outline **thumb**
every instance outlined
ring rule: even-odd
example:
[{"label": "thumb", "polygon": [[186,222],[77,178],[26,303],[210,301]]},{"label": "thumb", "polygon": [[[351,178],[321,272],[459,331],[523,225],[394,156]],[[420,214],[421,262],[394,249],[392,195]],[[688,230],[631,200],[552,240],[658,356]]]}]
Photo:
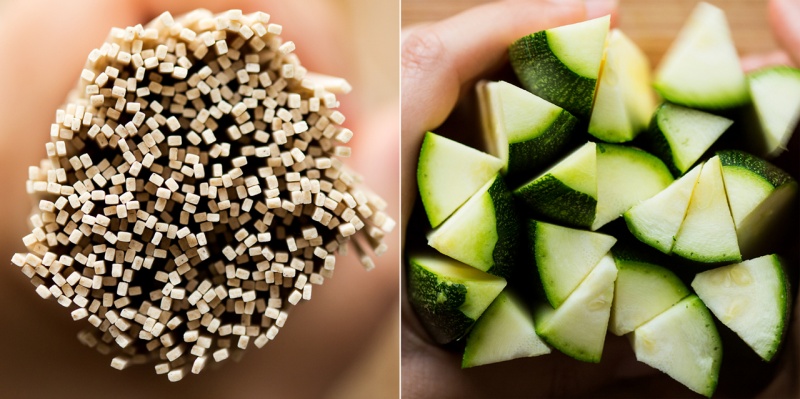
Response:
[{"label": "thumb", "polygon": [[435,23],[416,27],[410,32],[404,32],[401,48],[403,161],[404,173],[402,206],[404,223],[410,213],[411,203],[415,189],[413,168],[416,164],[415,159],[424,132],[440,125],[453,109],[459,97],[459,91],[463,84],[485,74],[498,65],[505,57],[508,45],[515,39],[537,31],[612,13],[617,5],[615,0],[559,1],[536,0],[532,1],[508,0],[475,7],[453,17]]}]

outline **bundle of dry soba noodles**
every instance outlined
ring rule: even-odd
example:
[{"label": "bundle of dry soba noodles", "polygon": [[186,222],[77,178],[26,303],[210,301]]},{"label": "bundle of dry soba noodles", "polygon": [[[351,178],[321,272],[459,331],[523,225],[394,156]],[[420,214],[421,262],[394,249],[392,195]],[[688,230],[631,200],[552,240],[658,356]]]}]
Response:
[{"label": "bundle of dry soba noodles", "polygon": [[40,297],[56,299],[77,320],[86,319],[92,327],[78,335],[82,343],[114,356],[110,366],[119,368],[154,360],[156,373],[166,373],[173,382],[238,353],[250,345],[261,347],[274,338],[287,319],[289,307],[312,297],[312,288],[333,274],[336,256],[350,244],[367,269],[373,266],[367,252],[384,252],[383,237],[395,224],[383,211],[385,202],[359,185],[359,177],[346,169],[338,157],[348,157],[351,131],[341,126],[345,118],[339,111],[335,92],[350,90],[342,79],[313,80],[293,53],[294,43],[280,40],[281,26],[270,22],[268,13],[242,14],[238,9],[215,15],[200,9],[178,19],[165,12],[148,25],[112,30],[105,44],[90,53],[78,84],[51,126],[46,159],[29,171],[28,191],[36,200],[31,233],[22,239],[29,252],[15,255],[12,260],[31,281]]}]

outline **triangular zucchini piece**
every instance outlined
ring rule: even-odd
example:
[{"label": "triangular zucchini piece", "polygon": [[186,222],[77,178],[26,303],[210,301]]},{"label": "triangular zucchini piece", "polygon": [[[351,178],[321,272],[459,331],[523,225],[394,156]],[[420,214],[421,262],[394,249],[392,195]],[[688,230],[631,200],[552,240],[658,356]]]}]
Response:
[{"label": "triangular zucchini piece", "polygon": [[538,217],[569,226],[589,228],[595,218],[597,202],[597,161],[596,144],[592,142],[587,142],[541,175],[526,183],[514,191],[514,195],[521,200],[532,213]]},{"label": "triangular zucchini piece", "polygon": [[614,281],[617,275],[617,269],[611,256],[607,254],[561,306],[555,309],[545,303],[534,312],[534,317],[537,334],[549,344],[563,353],[578,360],[597,363],[601,360],[614,292]]},{"label": "triangular zucchini piece", "polygon": [[610,32],[605,57],[588,128],[589,133],[601,140],[618,143],[630,141],[647,128],[652,114],[657,105],[652,87],[652,80],[650,64],[645,54],[626,36],[619,29],[614,29]]},{"label": "triangular zucchini piece", "polygon": [[747,77],[754,107],[760,129],[749,130],[751,147],[759,154],[772,158],[786,150],[786,146],[797,126],[800,119],[800,69],[786,66],[773,66],[751,72]]},{"label": "triangular zucchini piece", "polygon": [[675,240],[688,209],[689,203],[699,177],[702,165],[701,163],[662,191],[649,199],[642,202],[625,212],[624,217],[629,230],[636,238],[666,254],[671,253]]},{"label": "triangular zucchini piece", "polygon": [[451,257],[480,270],[503,277],[510,277],[517,257],[520,225],[514,208],[513,199],[501,177],[495,176],[475,193],[469,200],[441,225],[428,235],[428,244],[441,253]]},{"label": "triangular zucchini piece", "polygon": [[564,227],[539,221],[529,221],[528,226],[529,245],[548,301],[555,308],[559,307],[607,253],[616,242],[614,237],[604,234]]},{"label": "triangular zucchini piece", "polygon": [[700,299],[695,295],[690,295],[635,330],[631,338],[637,360],[660,370],[693,391],[711,398],[717,385],[722,355],[722,344],[711,314]]},{"label": "triangular zucchini piece", "polygon": [[685,284],[671,271],[663,267],[650,263],[626,260],[615,257],[618,273],[615,285],[614,297],[609,326],[609,331],[619,336],[629,333],[649,320],[665,311],[685,297],[690,293]]},{"label": "triangular zucchini piece", "polygon": [[485,311],[469,333],[462,361],[462,367],[467,368],[525,357],[532,357],[551,353],[551,349],[535,332],[533,317],[524,302],[506,288],[492,303]]},{"label": "triangular zucchini piece", "polygon": [[671,102],[698,109],[728,109],[746,104],[749,100],[749,93],[746,81],[724,12],[711,4],[701,2],[695,8],[661,62],[655,74],[654,86],[663,98]]},{"label": "triangular zucchini piece", "polygon": [[409,300],[426,328],[438,343],[447,343],[462,337],[503,289],[506,285],[506,280],[483,272],[442,255],[415,255],[410,257],[408,276],[408,285]]},{"label": "triangular zucchini piece", "polygon": [[482,186],[499,172],[503,162],[490,155],[434,133],[428,132],[425,136],[420,153],[417,170],[417,183],[422,201],[432,227],[438,226]]},{"label": "triangular zucchini piece", "polygon": [[537,32],[516,41],[509,47],[509,56],[512,67],[524,88],[542,98],[565,109],[578,118],[588,119],[590,115],[610,24],[610,15],[599,18]]},{"label": "triangular zucchini piece", "polygon": [[523,89],[501,80],[500,82],[480,82],[478,86],[480,106],[484,127],[484,138],[490,153],[504,161],[503,172],[509,175],[532,174],[555,159],[573,134],[578,120],[564,109],[545,100]]},{"label": "triangular zucchini piece", "polygon": [[777,255],[766,255],[761,257],[736,264],[717,268],[697,274],[692,283],[692,288],[719,320],[738,335],[760,356],[766,361],[770,361],[778,350],[789,324],[791,294],[788,279]]},{"label": "triangular zucchini piece", "polygon": [[722,174],[722,170],[719,156],[714,156],[704,164],[697,184],[692,195],[686,215],[678,233],[673,249],[673,253],[684,258],[705,263],[734,262],[742,261],[735,228],[728,204]]},{"label": "triangular zucchini piece", "polygon": [[753,155],[740,151],[726,150],[716,153],[720,158],[728,201],[736,228],[740,250],[744,258],[752,258],[774,251],[781,240],[774,239],[789,233],[789,229],[796,226],[792,217],[792,209],[798,190],[798,182],[784,171],[768,162]]},{"label": "triangular zucchini piece", "polygon": [[597,177],[598,197],[596,215],[591,227],[592,230],[596,230],[609,222],[618,218],[625,212],[635,205],[659,193],[673,182],[672,175],[662,161],[651,154],[636,148],[610,144],[597,144]]},{"label": "triangular zucchini piece", "polygon": [[664,161],[673,173],[677,176],[681,175],[691,168],[694,164],[731,125],[734,121],[720,116],[670,103],[664,103],[657,109],[647,136],[652,145],[653,153]]}]

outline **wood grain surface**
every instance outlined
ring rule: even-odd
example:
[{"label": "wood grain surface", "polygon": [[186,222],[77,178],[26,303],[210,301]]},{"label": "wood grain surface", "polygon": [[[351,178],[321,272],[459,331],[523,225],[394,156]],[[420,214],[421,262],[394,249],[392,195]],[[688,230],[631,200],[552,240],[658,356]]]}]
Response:
[{"label": "wood grain surface", "polygon": [[[619,0],[618,26],[641,47],[655,66],[673,40],[684,21],[698,1],[694,0]],[[778,49],[767,21],[767,0],[719,0],[709,2],[725,10],[738,49],[741,55],[753,53],[769,52]],[[479,4],[489,2],[486,0],[402,0],[402,26],[434,21],[442,19]]]}]

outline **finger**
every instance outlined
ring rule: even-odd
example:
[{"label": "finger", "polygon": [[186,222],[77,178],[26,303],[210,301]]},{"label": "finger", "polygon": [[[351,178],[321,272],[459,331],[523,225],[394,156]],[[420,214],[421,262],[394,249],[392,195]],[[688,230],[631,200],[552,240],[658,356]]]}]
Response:
[{"label": "finger", "polygon": [[769,17],[773,32],[780,45],[784,48],[793,61],[795,65],[800,65],[800,24],[796,24],[800,19],[800,1],[794,0],[771,0],[769,6]]},{"label": "finger", "polygon": [[103,2],[85,1],[65,2],[28,1],[11,3],[4,10],[0,24],[0,49],[3,53],[3,61],[0,65],[0,118],[3,122],[0,127],[0,185],[9,189],[3,209],[11,226],[0,231],[0,240],[17,243],[20,232],[25,229],[26,216],[30,210],[30,204],[25,198],[26,165],[36,165],[45,155],[43,146],[57,107],[62,104],[68,91],[76,82],[89,52],[100,45],[112,26],[126,26],[138,22],[141,16],[139,9],[126,2]]},{"label": "finger", "polygon": [[458,98],[461,85],[488,72],[505,57],[507,47],[513,40],[536,31],[556,26],[577,22],[583,19],[612,13],[615,1],[592,1],[592,6],[585,6],[583,2],[571,1],[550,2],[546,1],[520,1],[510,0],[476,7],[453,17],[430,25],[417,27],[405,37],[401,47],[402,108],[403,162],[405,166],[404,182],[403,205],[403,222],[407,220],[414,191],[413,174],[414,158],[424,132],[441,124],[452,110]]},{"label": "finger", "polygon": [[769,66],[778,65],[787,65],[792,66],[793,62],[792,61],[786,52],[779,50],[767,53],[747,55],[741,59],[741,65],[744,71],[748,72]]},{"label": "finger", "polygon": [[408,112],[413,119],[406,118],[403,128],[413,128],[420,131],[440,124],[454,105],[460,84],[485,72],[503,56],[509,43],[523,35],[539,29],[576,21],[583,17],[585,10],[578,2],[557,3],[505,1],[474,8],[449,19],[415,29],[405,40],[401,48],[404,113]]},{"label": "finger", "polygon": [[408,25],[403,28],[401,32],[401,36],[400,40],[403,44],[409,36],[418,29],[432,25],[430,22],[422,22],[416,24]]},{"label": "finger", "polygon": [[[0,129],[0,181],[4,194],[0,215],[5,227],[0,229],[1,259],[10,259],[12,251],[24,249],[21,239],[32,204],[24,192],[28,165],[36,165],[45,157],[44,144],[57,107],[62,104],[68,92],[75,84],[89,52],[100,45],[112,26],[125,26],[140,22],[140,10],[131,2],[102,2],[87,0],[64,2],[33,0],[5,3],[0,18],[0,50],[4,56],[0,67]],[[66,313],[35,295],[22,274],[13,268],[3,267],[0,273],[0,302],[15,305],[4,307],[0,315],[0,324],[15,326],[0,331],[0,342],[16,342],[0,348],[0,358],[15,360],[0,362],[0,383],[11,397],[32,396],[47,397],[57,395],[57,387],[73,386],[76,382],[84,386],[92,386],[83,394],[92,395],[91,390],[113,394],[118,386],[134,390],[142,396],[178,394],[179,390],[152,384],[139,380],[140,384],[126,383],[108,367],[108,360],[95,355],[76,341],[75,335],[82,326],[65,317]],[[41,364],[49,364],[61,371],[48,375],[46,384],[41,384]],[[142,373],[133,370],[128,378],[152,373],[152,369],[141,368]]]}]

